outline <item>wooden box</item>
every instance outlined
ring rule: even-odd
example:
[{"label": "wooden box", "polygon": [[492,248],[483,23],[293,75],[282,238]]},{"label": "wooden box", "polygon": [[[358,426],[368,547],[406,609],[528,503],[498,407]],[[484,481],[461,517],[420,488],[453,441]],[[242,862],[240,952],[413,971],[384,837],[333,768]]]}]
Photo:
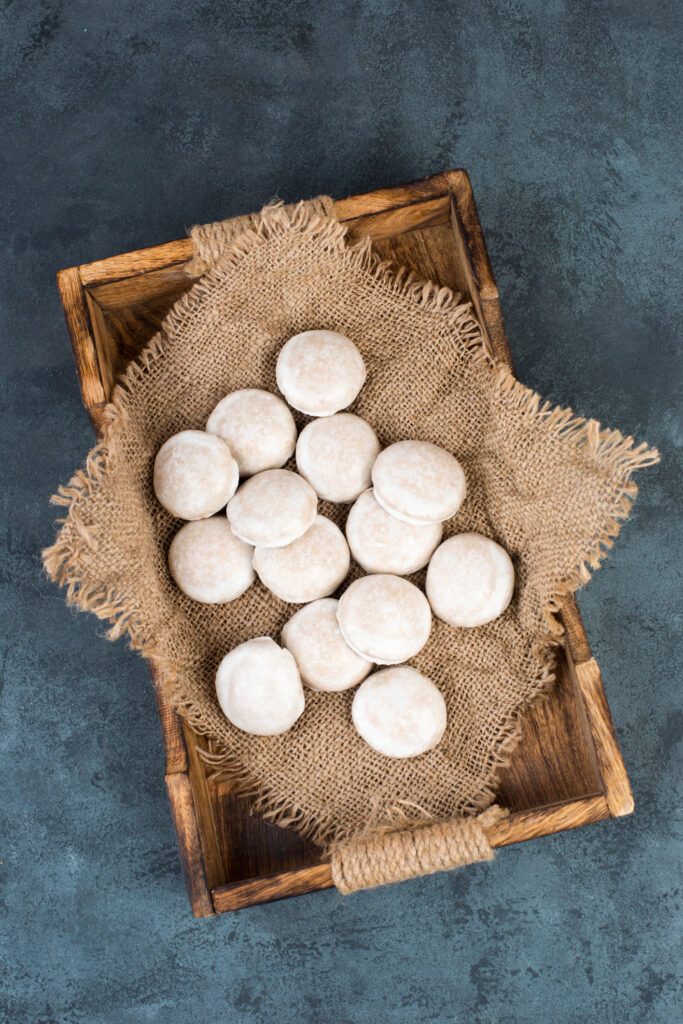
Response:
[{"label": "wooden box", "polygon": [[[633,801],[600,678],[575,601],[569,600],[561,611],[567,638],[559,658],[557,684],[550,699],[537,705],[526,720],[523,737],[499,783],[499,801],[512,812],[492,833],[492,845],[502,846],[632,812]],[[242,799],[232,795],[229,784],[209,780],[195,749],[203,743],[170,707],[153,665],[152,671],[166,754],[165,778],[192,910],[201,917],[333,886],[331,874],[318,849],[293,832],[268,824],[250,813]],[[463,170],[450,170],[416,181],[336,201],[335,216],[349,225],[350,235],[369,234],[378,254],[396,258],[422,275],[462,292],[472,303],[497,355],[512,364],[496,287],[468,177]],[[151,338],[174,301],[194,283],[184,268],[194,249],[188,238],[60,271],[57,277],[73,347],[83,400],[97,432],[116,377]]]}]

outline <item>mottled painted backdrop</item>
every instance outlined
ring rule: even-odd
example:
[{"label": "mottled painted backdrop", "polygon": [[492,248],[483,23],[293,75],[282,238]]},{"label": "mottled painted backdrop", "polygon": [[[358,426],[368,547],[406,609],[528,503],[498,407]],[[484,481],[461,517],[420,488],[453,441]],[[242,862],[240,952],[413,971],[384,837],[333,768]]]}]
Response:
[{"label": "mottled painted backdrop", "polygon": [[[681,9],[667,0],[403,2],[183,2],[179,0],[5,0],[0,16],[2,293],[2,551],[0,555],[0,1021],[4,1024],[181,1024],[210,1021],[322,1024],[584,1024],[588,1022],[678,1022],[679,846],[676,830],[677,746],[682,725],[677,690],[679,399],[682,377],[677,345],[676,287],[680,109],[675,92]],[[53,533],[48,497],[83,459],[93,439],[80,399],[53,273],[59,268],[179,237],[190,225],[257,209],[275,195],[288,201],[325,192],[339,197],[458,166],[470,172],[499,286],[519,376],[546,396],[660,447],[662,464],[639,475],[643,491],[610,559],[579,599],[602,672],[637,801],[634,817],[503,850],[494,863],[347,898],[328,892],[199,922],[190,917],[162,780],[162,750],[147,668],[123,643],[108,644],[96,619],[67,610],[61,593],[43,577],[38,555]]]}]

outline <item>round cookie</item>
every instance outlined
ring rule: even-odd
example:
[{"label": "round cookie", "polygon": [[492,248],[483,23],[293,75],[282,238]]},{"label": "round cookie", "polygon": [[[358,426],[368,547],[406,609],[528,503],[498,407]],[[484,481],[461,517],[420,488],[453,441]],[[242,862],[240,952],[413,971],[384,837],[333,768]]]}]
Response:
[{"label": "round cookie", "polygon": [[394,443],[380,453],[373,467],[372,476],[375,498],[386,511],[405,522],[421,525],[444,521],[455,514],[464,500],[466,489],[465,475],[457,459],[443,448],[429,442],[413,440],[407,440]]},{"label": "round cookie", "polygon": [[346,535],[352,555],[367,573],[386,573],[401,576],[410,574],[423,568],[428,562],[442,538],[442,524],[438,523],[418,526],[404,522],[389,514],[375,499],[374,492],[370,489],[361,494],[350,510],[346,524]]},{"label": "round cookie", "polygon": [[312,486],[320,498],[339,503],[353,502],[360,493],[370,486],[372,466],[380,451],[380,444],[372,427],[360,417],[350,413],[338,413],[331,416],[315,419],[304,428],[299,437],[296,447],[296,459],[298,471]]},{"label": "round cookie", "polygon": [[427,642],[431,628],[431,613],[428,601],[418,588],[403,578],[388,574],[377,574],[363,577],[353,582],[340,598],[337,614],[341,632],[348,645],[361,656],[378,664],[391,665],[403,662],[417,654]]},{"label": "round cookie", "polygon": [[223,515],[187,523],[177,532],[170,545],[168,555],[169,569],[174,580],[181,591],[194,600],[209,604],[230,602],[245,592],[254,580],[252,564],[253,548],[234,535],[227,520]]},{"label": "round cookie", "polygon": [[338,601],[333,598],[325,598],[306,605],[294,614],[282,629],[282,643],[294,656],[303,682],[314,690],[329,692],[343,691],[356,685],[366,677],[372,668],[371,663],[354,652],[343,639],[336,617]]},{"label": "round cookie", "polygon": [[297,435],[296,427],[290,410],[278,396],[263,390],[251,388],[233,392],[221,400],[210,415],[206,425],[206,431],[221,437],[227,442],[239,468],[240,477],[250,476],[262,471],[282,467],[294,453]]},{"label": "round cookie", "polygon": [[225,656],[219,665],[216,676],[216,693],[222,711],[233,725],[247,733],[265,736],[278,735],[287,731],[303,712],[305,704],[303,689],[296,663],[290,652],[281,648],[269,637],[258,637],[240,644]]},{"label": "round cookie", "polygon": [[208,518],[223,508],[235,492],[239,481],[238,467],[228,445],[220,438],[203,431],[186,430],[172,436],[161,446],[155,459],[153,475],[153,487],[157,499],[175,517],[191,521]]},{"label": "round cookie", "polygon": [[414,757],[434,748],[442,739],[447,723],[447,708],[443,697],[433,682],[413,668],[402,665],[381,670],[371,675],[357,690],[352,703],[352,719],[357,732],[373,749],[386,756],[396,758]]},{"label": "round cookie", "polygon": [[314,491],[306,481],[296,473],[280,469],[275,469],[256,474],[241,485],[227,507],[227,516],[234,533],[241,539],[255,546],[281,547],[289,544],[304,534],[314,522],[317,508],[317,498]]},{"label": "round cookie", "polygon": [[296,335],[289,339],[280,351],[276,366],[276,378],[278,387],[291,406],[299,411],[312,416],[329,416],[350,405],[361,390],[366,378],[366,368],[359,351],[350,339],[339,333],[327,330],[311,330]]},{"label": "round cookie", "polygon": [[303,535],[284,547],[256,547],[253,557],[253,566],[264,585],[279,598],[290,603],[307,603],[329,595],[342,583],[348,573],[350,564],[350,554],[344,535],[332,521],[321,515],[316,515],[314,522]]},{"label": "round cookie", "polygon": [[426,593],[435,615],[452,626],[473,627],[491,622],[507,608],[513,595],[515,578],[513,564],[507,552],[494,541],[477,533],[464,533],[449,538],[434,552],[427,572]]}]

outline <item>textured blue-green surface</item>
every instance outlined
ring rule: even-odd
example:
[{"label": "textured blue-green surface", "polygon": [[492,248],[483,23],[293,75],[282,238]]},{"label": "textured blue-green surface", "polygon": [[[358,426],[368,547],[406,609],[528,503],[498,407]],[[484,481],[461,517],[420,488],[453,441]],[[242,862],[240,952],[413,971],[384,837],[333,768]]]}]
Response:
[{"label": "textured blue-green surface", "polygon": [[[442,2],[236,2],[5,0],[1,17],[2,410],[0,604],[0,1021],[4,1024],[185,1024],[192,1020],[321,1024],[565,1024],[680,1021],[680,852],[676,831],[680,588],[678,582],[681,364],[677,351],[676,292],[680,108],[675,89],[681,8],[670,2]],[[416,178],[456,165],[469,169],[498,282],[519,376],[546,396],[660,447],[663,464],[640,474],[641,494],[609,560],[579,599],[599,662],[635,793],[635,816],[501,851],[493,863],[346,898],[327,892],[198,922],[190,917],[163,785],[161,743],[146,666],[122,643],[108,644],[98,620],[66,609],[62,594],[42,576],[38,551],[54,535],[48,497],[85,457],[93,437],[81,404],[53,275],[56,269],[181,236],[190,225],[256,209],[276,194],[287,201],[324,192],[339,196]]]}]

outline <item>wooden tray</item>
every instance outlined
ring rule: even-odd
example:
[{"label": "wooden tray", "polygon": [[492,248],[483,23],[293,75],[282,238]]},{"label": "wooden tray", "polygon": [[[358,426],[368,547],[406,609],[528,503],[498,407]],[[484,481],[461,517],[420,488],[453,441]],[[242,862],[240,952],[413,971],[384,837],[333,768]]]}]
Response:
[{"label": "wooden tray", "polygon": [[[499,801],[512,812],[492,833],[492,844],[499,847],[632,812],[633,801],[598,669],[589,646],[577,605],[570,599],[561,610],[567,638],[559,658],[557,684],[549,701],[537,705],[526,720],[523,737],[500,782]],[[318,849],[289,830],[270,825],[249,813],[244,801],[231,793],[229,784],[209,781],[195,751],[204,742],[179,718],[164,697],[161,681],[151,666],[166,754],[166,783],[188,891],[194,914],[201,917],[333,886],[331,874]],[[512,365],[497,290],[467,173],[452,169],[421,180],[339,200],[335,204],[335,216],[349,225],[350,235],[369,234],[379,255],[395,258],[420,274],[462,292],[472,303],[497,355]],[[176,298],[194,284],[184,267],[194,251],[191,240],[182,239],[58,272],[58,284],[72,341],[83,401],[97,433],[116,377],[151,338]]]}]

